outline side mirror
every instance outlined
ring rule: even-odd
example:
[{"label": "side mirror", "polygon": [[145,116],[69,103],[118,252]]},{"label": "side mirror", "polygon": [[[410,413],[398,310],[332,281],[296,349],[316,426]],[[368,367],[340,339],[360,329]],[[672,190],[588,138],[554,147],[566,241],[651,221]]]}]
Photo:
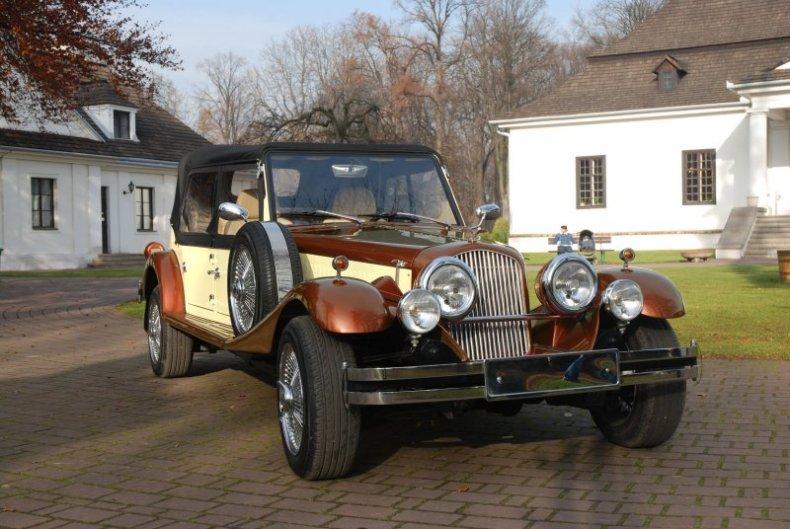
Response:
[{"label": "side mirror", "polygon": [[237,221],[242,220],[246,222],[249,214],[247,209],[237,204],[229,202],[222,202],[219,207],[219,217],[224,220],[229,221]]},{"label": "side mirror", "polygon": [[484,204],[476,209],[476,214],[480,219],[478,227],[482,226],[483,222],[487,220],[495,220],[501,217],[501,211],[500,207],[496,204]]}]

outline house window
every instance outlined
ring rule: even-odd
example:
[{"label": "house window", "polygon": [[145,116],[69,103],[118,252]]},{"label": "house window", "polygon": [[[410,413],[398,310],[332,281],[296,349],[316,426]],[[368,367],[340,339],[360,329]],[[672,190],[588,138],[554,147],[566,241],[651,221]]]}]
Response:
[{"label": "house window", "polygon": [[592,157],[579,157],[576,161],[577,191],[576,195],[577,203],[577,208],[603,208],[606,204],[605,173],[605,156],[594,156]]},{"label": "house window", "polygon": [[31,181],[32,215],[32,227],[35,229],[55,229],[54,210],[54,184],[55,180],[51,178],[37,178],[33,177]]},{"label": "house window", "polygon": [[716,157],[715,150],[683,151],[683,203],[691,205],[698,204],[716,204]]},{"label": "house window", "polygon": [[114,127],[114,138],[119,139],[131,139],[130,122],[130,112],[116,110],[113,111]]},{"label": "house window", "polygon": [[658,77],[659,87],[661,91],[667,91],[665,92],[673,91],[677,87],[678,81],[678,73],[675,71],[659,71]]},{"label": "house window", "polygon": [[136,222],[138,231],[153,231],[153,188],[149,187],[135,187]]}]

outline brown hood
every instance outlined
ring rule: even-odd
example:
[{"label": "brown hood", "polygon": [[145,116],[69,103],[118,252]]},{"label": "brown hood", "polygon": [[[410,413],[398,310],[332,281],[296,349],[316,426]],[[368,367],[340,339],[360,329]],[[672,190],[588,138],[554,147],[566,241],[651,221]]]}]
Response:
[{"label": "brown hood", "polygon": [[413,270],[415,276],[430,262],[437,257],[450,256],[474,249],[485,249],[520,257],[517,251],[507,246],[478,242],[472,243],[463,239],[460,232],[445,229],[440,226],[405,224],[370,224],[359,226],[339,223],[305,227],[294,226],[290,228],[300,252],[328,256],[344,255],[352,260],[390,266],[397,260],[405,261],[405,267]]}]

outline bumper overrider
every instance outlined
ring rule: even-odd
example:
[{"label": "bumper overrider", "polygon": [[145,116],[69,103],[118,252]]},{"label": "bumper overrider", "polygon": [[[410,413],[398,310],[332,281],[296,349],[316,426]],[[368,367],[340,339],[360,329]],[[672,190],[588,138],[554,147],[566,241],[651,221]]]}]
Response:
[{"label": "bumper overrider", "polygon": [[398,367],[345,368],[346,402],[350,405],[389,405],[440,402],[480,399],[490,401],[532,399],[615,390],[627,386],[673,382],[687,380],[699,381],[701,374],[701,364],[698,344],[693,340],[688,347],[625,351],[608,349],[579,352],[555,353],[457,363]]}]

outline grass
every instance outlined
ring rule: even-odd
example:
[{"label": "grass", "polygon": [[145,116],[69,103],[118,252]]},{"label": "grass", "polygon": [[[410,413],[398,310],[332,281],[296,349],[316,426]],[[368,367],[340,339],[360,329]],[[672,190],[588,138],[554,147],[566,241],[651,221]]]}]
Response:
[{"label": "grass", "polygon": [[[653,268],[673,280],[683,295],[686,307],[686,316],[670,321],[681,342],[686,345],[692,338],[698,339],[704,358],[724,358],[775,359],[790,360],[790,325],[787,318],[790,313],[790,285],[780,283],[777,266],[690,266],[684,267]],[[535,271],[528,272],[530,285],[534,284]],[[533,305],[536,296],[531,292]]]},{"label": "grass", "polygon": [[[683,250],[650,250],[646,251],[637,251],[634,263],[640,265],[651,264],[684,262],[680,254]],[[523,253],[528,265],[543,265],[557,255],[553,252],[536,252],[532,253]],[[596,253],[600,264],[619,264],[618,252],[614,251],[607,251],[605,255],[605,261],[601,261],[599,252]]]},{"label": "grass", "polygon": [[777,266],[720,266],[656,268],[674,281],[685,297],[687,315],[671,322],[682,342],[695,338],[699,341],[704,357],[790,360],[790,285],[780,283]]},{"label": "grass", "polygon": [[[682,343],[686,344],[693,338],[698,340],[705,358],[726,358],[773,359],[790,360],[790,325],[787,318],[790,313],[790,285],[780,283],[777,266],[690,266],[654,268],[674,281],[684,296],[687,313],[685,317],[670,321]],[[145,304],[130,301],[117,306],[121,312],[139,320],[143,319]],[[529,284],[534,285],[535,271],[528,271]],[[535,295],[531,291],[531,302],[535,305]]]},{"label": "grass", "polygon": [[139,320],[143,319],[145,311],[145,303],[139,302],[137,300],[133,300],[121,304],[117,306],[117,309],[124,314],[131,317]]},{"label": "grass", "polygon": [[143,272],[142,268],[121,269],[85,268],[83,269],[53,270],[17,271],[10,271],[0,272],[0,278],[133,278],[141,278]]}]

